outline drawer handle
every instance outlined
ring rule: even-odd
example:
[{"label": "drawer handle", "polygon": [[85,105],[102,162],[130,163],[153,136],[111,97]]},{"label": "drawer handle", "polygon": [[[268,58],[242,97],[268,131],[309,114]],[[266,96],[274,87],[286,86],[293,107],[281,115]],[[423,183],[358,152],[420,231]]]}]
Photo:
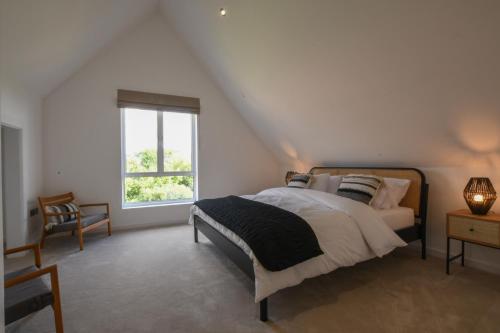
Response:
[{"label": "drawer handle", "polygon": [[470,232],[474,232],[474,228],[470,228],[469,230]]}]

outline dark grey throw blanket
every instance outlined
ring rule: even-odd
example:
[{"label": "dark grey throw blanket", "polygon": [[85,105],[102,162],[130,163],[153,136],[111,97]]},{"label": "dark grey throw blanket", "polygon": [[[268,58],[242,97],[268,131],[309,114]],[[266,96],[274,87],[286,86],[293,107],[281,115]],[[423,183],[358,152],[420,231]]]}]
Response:
[{"label": "dark grey throw blanket", "polygon": [[193,203],[213,219],[233,232],[246,242],[262,265],[269,271],[279,271],[287,268],[322,254],[317,238],[308,223],[295,214],[275,206],[235,196],[230,196],[222,198],[201,200]]}]

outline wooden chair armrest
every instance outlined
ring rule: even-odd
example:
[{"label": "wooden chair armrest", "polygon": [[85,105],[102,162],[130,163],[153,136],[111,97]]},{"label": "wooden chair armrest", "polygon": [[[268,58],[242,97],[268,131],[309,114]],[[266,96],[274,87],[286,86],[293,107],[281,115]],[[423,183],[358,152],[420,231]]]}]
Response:
[{"label": "wooden chair armrest", "polygon": [[83,207],[98,206],[107,206],[110,204],[108,203],[91,203],[87,204],[81,204],[78,206]]},{"label": "wooden chair armrest", "polygon": [[7,249],[4,251],[4,255],[8,255],[11,254],[25,251],[32,250],[34,251],[35,264],[39,269],[41,266],[41,257],[40,248],[39,244],[35,243],[31,244],[15,248]]},{"label": "wooden chair armrest", "polygon": [[4,281],[4,288],[8,288],[21,283],[40,277],[46,274],[51,274],[51,282],[52,288],[55,288],[53,281],[58,280],[57,273],[58,275],[57,269],[57,265],[52,265],[32,272]]},{"label": "wooden chair armrest", "polygon": [[91,203],[87,204],[80,204],[79,207],[88,207],[97,206],[95,207],[100,206],[105,206],[106,208],[107,213],[109,214],[109,203]]}]

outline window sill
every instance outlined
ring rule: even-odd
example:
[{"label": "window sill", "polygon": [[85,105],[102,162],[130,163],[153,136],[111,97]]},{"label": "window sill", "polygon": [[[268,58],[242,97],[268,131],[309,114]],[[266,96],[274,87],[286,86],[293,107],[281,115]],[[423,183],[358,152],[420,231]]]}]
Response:
[{"label": "window sill", "polygon": [[136,209],[147,208],[160,207],[177,206],[188,205],[192,205],[195,201],[196,200],[192,200],[188,201],[170,202],[163,202],[147,203],[127,204],[122,204],[122,208],[123,210]]}]

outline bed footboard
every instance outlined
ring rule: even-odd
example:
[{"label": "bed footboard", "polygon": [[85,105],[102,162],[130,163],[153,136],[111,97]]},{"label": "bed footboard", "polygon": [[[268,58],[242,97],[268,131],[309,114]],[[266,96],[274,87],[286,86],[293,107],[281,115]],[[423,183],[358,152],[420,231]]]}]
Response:
[{"label": "bed footboard", "polygon": [[[255,276],[252,261],[244,251],[223,235],[199,217],[195,215],[194,218],[194,241],[198,243],[198,230],[202,232],[205,236],[223,252],[228,256],[230,260],[234,263],[255,283]],[[267,298],[259,302],[259,315],[261,321],[268,321],[268,305]]]}]

